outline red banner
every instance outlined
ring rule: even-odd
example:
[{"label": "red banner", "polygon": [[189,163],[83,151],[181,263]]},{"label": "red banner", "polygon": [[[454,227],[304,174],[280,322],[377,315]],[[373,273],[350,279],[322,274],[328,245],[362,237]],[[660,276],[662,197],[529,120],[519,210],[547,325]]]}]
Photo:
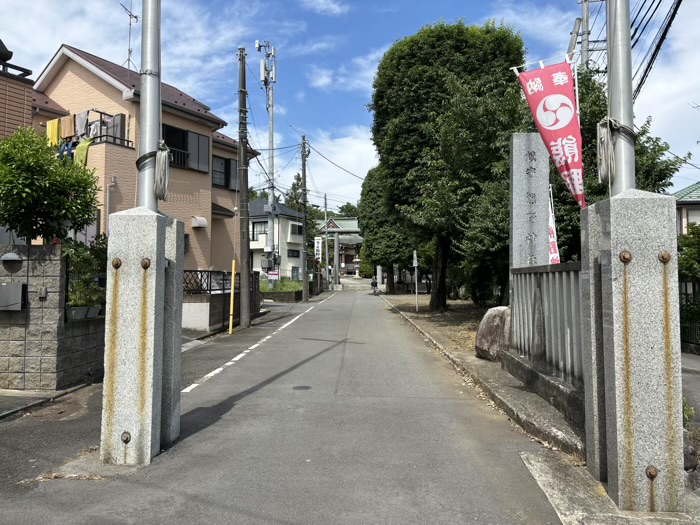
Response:
[{"label": "red banner", "polygon": [[523,89],[536,125],[552,159],[567,187],[582,209],[586,206],[583,183],[582,140],[577,112],[574,81],[570,65],[565,62],[534,70],[520,72],[518,78]]}]

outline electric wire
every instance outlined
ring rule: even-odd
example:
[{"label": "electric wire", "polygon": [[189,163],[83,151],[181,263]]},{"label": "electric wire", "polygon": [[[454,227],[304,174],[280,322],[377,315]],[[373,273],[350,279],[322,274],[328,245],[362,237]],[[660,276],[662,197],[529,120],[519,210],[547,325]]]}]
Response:
[{"label": "electric wire", "polygon": [[356,178],[364,181],[364,178],[353,173],[334,162],[324,155],[313,146],[309,143],[309,147],[319,155],[327,161],[336,167]]}]

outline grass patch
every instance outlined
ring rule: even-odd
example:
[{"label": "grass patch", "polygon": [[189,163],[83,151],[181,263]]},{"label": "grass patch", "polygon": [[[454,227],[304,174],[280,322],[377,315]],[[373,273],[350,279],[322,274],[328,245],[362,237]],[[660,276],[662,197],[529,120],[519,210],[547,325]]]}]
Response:
[{"label": "grass patch", "polygon": [[[274,281],[264,280],[260,280],[260,292],[293,292],[302,290],[302,283],[299,281],[294,281],[283,277],[282,279]],[[274,284],[274,287],[269,285]]]}]

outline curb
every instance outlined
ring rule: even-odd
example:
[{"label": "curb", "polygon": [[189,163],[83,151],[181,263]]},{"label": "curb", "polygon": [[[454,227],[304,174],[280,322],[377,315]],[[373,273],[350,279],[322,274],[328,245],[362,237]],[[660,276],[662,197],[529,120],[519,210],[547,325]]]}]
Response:
[{"label": "curb", "polygon": [[489,383],[485,381],[458,359],[447,349],[402,312],[382,296],[382,300],[420,333],[431,342],[441,355],[449,361],[460,371],[468,376],[474,383],[478,385],[495,405],[506,413],[508,417],[525,431],[536,438],[547,442],[557,447],[564,452],[572,455],[584,461],[586,457],[582,442],[578,443],[569,438],[556,428],[550,425],[544,425],[540,422],[534,421],[536,417],[530,417],[509,404],[507,400],[496,392]]},{"label": "curb", "polygon": [[51,402],[64,396],[86,387],[95,383],[84,383],[67,389],[42,399],[28,403],[25,405],[0,413],[0,420],[22,411],[26,410]]}]

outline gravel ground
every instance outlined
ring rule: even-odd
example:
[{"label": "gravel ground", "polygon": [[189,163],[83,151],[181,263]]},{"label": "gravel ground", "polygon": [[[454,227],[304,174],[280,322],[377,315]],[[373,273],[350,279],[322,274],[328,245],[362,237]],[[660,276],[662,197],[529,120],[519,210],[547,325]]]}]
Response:
[{"label": "gravel ground", "polygon": [[438,333],[445,339],[450,341],[455,348],[473,352],[478,325],[488,308],[476,305],[469,301],[457,300],[447,300],[448,308],[442,312],[429,312],[428,307],[431,296],[423,294],[418,294],[418,310],[416,314],[416,295],[404,295],[385,295],[385,298],[401,312],[410,313],[412,318],[416,318],[431,325],[431,333]]}]

